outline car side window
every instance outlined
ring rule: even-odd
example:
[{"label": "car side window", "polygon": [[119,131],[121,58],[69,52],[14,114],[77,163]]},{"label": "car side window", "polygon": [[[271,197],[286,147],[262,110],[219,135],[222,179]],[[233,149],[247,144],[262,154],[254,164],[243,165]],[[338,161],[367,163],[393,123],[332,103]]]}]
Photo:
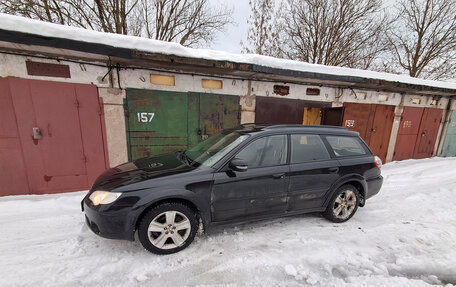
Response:
[{"label": "car side window", "polygon": [[361,144],[359,139],[357,137],[339,136],[326,136],[326,138],[333,150],[336,156],[339,157],[358,155],[363,155],[368,154],[364,148]]},{"label": "car side window", "polygon": [[244,160],[247,164],[249,168],[265,167],[278,165],[285,164],[287,159],[287,135],[275,135],[271,136],[263,137],[252,142],[245,147],[242,151],[237,154],[236,158]]},{"label": "car side window", "polygon": [[291,163],[302,163],[311,161],[326,160],[330,159],[330,156],[324,144],[319,135],[301,134],[291,134]]}]

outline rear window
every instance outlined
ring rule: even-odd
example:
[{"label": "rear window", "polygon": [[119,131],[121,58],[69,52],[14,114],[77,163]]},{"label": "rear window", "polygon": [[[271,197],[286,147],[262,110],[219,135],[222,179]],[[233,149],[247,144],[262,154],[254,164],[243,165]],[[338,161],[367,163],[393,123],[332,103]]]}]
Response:
[{"label": "rear window", "polygon": [[308,162],[310,161],[327,160],[331,158],[319,135],[315,135],[303,134],[291,134],[291,164],[298,163]]},{"label": "rear window", "polygon": [[359,138],[355,137],[335,136],[326,136],[326,138],[332,148],[334,152],[337,157],[354,156],[359,155],[363,155],[367,154],[367,152],[360,142]]}]

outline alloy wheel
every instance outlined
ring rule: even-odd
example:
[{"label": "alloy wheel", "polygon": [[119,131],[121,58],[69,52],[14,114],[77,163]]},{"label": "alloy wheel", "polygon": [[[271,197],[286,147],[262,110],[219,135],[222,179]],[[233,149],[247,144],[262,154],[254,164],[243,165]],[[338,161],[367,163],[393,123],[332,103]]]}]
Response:
[{"label": "alloy wheel", "polygon": [[344,190],[339,194],[334,202],[333,209],[333,213],[336,218],[344,220],[348,218],[354,211],[356,206],[357,199],[355,194],[352,190],[348,189],[347,189],[345,190]]},{"label": "alloy wheel", "polygon": [[148,234],[149,240],[156,248],[163,249],[169,249],[176,248],[180,246],[186,241],[190,234],[191,230],[191,225],[190,221],[183,213],[176,211],[166,211],[156,216],[150,223],[148,229]]}]

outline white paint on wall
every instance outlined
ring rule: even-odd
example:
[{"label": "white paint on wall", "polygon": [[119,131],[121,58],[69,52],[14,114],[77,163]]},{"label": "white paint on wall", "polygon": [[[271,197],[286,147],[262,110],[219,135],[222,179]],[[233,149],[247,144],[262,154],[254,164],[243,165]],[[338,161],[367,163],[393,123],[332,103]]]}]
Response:
[{"label": "white paint on wall", "polygon": [[[446,109],[448,104],[448,98],[444,97],[429,96],[419,95],[415,95],[405,94],[404,97],[403,106],[413,107],[430,108]],[[432,103],[434,99],[438,99],[437,105],[432,105]],[[413,99],[419,99],[420,103],[418,104],[414,103]]]},{"label": "white paint on wall", "polygon": [[[400,104],[402,95],[398,93],[392,93],[369,90],[338,88],[325,86],[293,84],[281,82],[263,81],[252,81],[249,87],[249,80],[214,77],[186,74],[159,72],[143,69],[121,69],[119,72],[121,89],[132,88],[158,90],[182,92],[194,92],[209,93],[255,97],[258,96],[297,99],[308,101],[333,102],[332,106],[341,106],[343,102],[396,105]],[[4,54],[0,54],[0,77],[10,76],[31,79],[88,84],[93,84],[101,88],[119,88],[116,69],[112,69],[110,73],[108,67],[96,66],[87,64],[83,65],[77,63],[61,60],[43,59],[30,56],[24,56]],[[55,77],[34,76],[28,75],[25,64],[26,59],[40,62],[65,64],[70,67],[71,78],[67,79]],[[444,109],[449,99],[442,97],[439,101],[437,106],[430,105],[433,99],[431,96],[405,95],[404,106],[434,107]],[[175,86],[157,85],[150,82],[150,73],[156,74],[171,75],[175,76]],[[204,89],[201,84],[201,79],[208,79],[223,80],[223,89]],[[274,85],[284,85],[289,86],[289,94],[285,96],[274,94]],[[316,96],[306,95],[306,88],[320,89],[320,95]],[[412,99],[417,97],[421,98],[421,102],[418,106],[411,103]],[[379,101],[379,94],[388,96],[388,101]],[[246,110],[253,111],[251,107],[244,107]],[[97,64],[104,65],[101,62]]]},{"label": "white paint on wall", "polygon": [[[343,89],[337,92],[340,94],[339,102],[344,102],[356,103],[365,104],[374,104],[391,105],[396,106],[400,104],[402,98],[401,94],[397,93],[381,92],[372,90],[350,89]],[[381,101],[380,95],[384,96],[388,96],[388,101]]]},{"label": "white paint on wall", "polygon": [[[0,54],[0,77],[9,77],[7,76],[29,79],[52,81],[72,83],[93,84],[99,87],[109,87],[109,78],[107,75],[103,82],[101,80],[104,75],[108,72],[108,68],[92,65],[75,63],[63,60],[59,61],[51,59],[44,59],[31,56],[30,57],[5,54]],[[38,62],[47,63],[68,65],[70,69],[70,74],[71,78],[52,77],[44,76],[35,76],[27,74],[26,63],[27,60]],[[103,66],[103,63],[99,64]]]}]

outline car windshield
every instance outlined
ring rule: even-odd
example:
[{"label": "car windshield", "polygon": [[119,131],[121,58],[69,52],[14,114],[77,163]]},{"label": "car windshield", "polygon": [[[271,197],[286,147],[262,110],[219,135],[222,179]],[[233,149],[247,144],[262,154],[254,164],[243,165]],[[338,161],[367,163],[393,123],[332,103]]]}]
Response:
[{"label": "car windshield", "polygon": [[209,166],[213,165],[230,151],[237,146],[242,142],[249,137],[249,135],[236,132],[228,131],[224,131],[214,135],[203,141],[194,147],[186,151],[183,155],[191,161],[202,165]]}]

